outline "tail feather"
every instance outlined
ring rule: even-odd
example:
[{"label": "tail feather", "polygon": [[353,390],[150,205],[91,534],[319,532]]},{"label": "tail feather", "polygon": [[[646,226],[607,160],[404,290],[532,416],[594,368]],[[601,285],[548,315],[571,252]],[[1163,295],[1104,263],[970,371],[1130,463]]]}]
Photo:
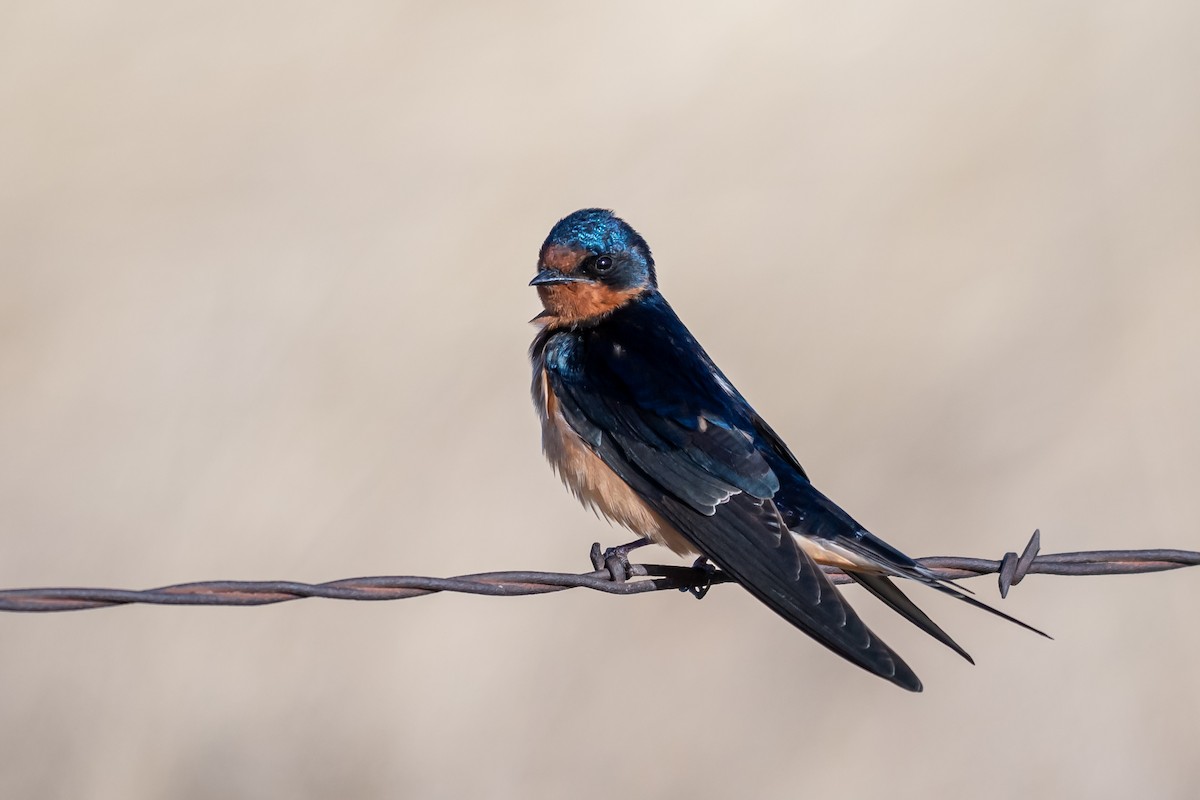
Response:
[{"label": "tail feather", "polygon": [[[838,537],[837,543],[887,575],[910,579],[916,581],[1048,639],[1054,638],[1044,632],[975,598],[969,590],[937,577],[916,562],[901,554],[903,561],[892,556],[895,550],[871,534],[864,531],[857,537]],[[856,574],[850,571],[849,575],[899,613],[936,638],[971,660],[959,647],[893,585],[891,587],[904,600],[898,601],[895,595],[883,596],[876,591],[882,584],[877,584],[873,587],[861,579],[864,573]],[[916,618],[910,615],[914,609],[920,615]],[[897,606],[893,601],[900,602],[902,606]],[[930,626],[939,632],[934,633]]]},{"label": "tail feather", "polygon": [[964,593],[961,588],[942,580],[917,577],[921,582],[941,592],[992,614],[1048,639],[1054,639],[1049,634],[999,610],[975,598]]},{"label": "tail feather", "polygon": [[848,572],[849,576],[865,588],[872,594],[919,628],[963,657],[968,663],[975,664],[973,658],[939,626],[934,622],[917,606],[887,576],[874,573],[866,573]]}]

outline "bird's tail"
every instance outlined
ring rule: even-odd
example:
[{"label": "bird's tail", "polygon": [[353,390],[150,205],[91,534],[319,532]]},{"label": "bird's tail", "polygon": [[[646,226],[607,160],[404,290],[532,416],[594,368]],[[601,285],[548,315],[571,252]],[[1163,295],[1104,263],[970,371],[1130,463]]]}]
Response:
[{"label": "bird's tail", "polygon": [[934,638],[946,645],[972,663],[971,657],[947,634],[922,611],[891,581],[889,577],[899,577],[913,580],[994,615],[1048,639],[1053,638],[1044,632],[971,596],[968,590],[938,577],[929,570],[871,534],[864,532],[856,537],[839,537],[837,544],[861,559],[865,566],[873,567],[879,572],[869,571],[858,572],[847,570],[847,574],[883,602]]},{"label": "bird's tail", "polygon": [[959,654],[971,664],[975,663],[972,657],[954,640],[907,597],[899,587],[894,584],[888,576],[876,573],[847,571],[848,575],[872,594],[918,627]]}]

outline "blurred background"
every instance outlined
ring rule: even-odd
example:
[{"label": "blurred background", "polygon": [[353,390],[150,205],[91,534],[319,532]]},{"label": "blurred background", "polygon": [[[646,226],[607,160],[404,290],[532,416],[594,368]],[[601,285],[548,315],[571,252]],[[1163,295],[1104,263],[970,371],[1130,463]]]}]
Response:
[{"label": "blurred background", "polygon": [[[593,4],[8,2],[0,18],[0,586],[148,586],[215,578],[322,580],[376,574],[448,575],[500,569],[586,570],[588,545],[629,539],[579,508],[543,463],[528,392],[535,253],[553,222],[581,206],[614,207],[650,240],[666,294],[710,353],[798,454],[817,484],[869,527],[910,553],[1000,557],[1041,527],[1045,550],[1200,546],[1200,49],[1200,6],[1184,2]],[[381,605],[311,601],[258,609],[140,608],[0,618],[0,797],[20,798],[865,796],[1193,797],[1200,780],[1200,571],[1108,578],[1030,577],[1001,607],[1055,635],[1053,643],[923,590],[912,593],[978,660],[973,668],[853,587],[852,602],[921,675],[927,692],[911,696],[831,656],[731,586],[699,602],[673,592],[626,599],[582,592],[510,600],[448,595]],[[991,579],[970,582],[985,600],[999,602]]]}]

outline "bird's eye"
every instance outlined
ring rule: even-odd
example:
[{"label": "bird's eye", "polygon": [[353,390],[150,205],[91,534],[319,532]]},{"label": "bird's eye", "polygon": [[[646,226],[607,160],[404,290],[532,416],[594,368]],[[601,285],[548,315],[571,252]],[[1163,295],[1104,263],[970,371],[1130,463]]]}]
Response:
[{"label": "bird's eye", "polygon": [[594,265],[595,270],[602,273],[607,271],[612,268],[613,262],[611,258],[607,256],[601,256],[595,260]]}]

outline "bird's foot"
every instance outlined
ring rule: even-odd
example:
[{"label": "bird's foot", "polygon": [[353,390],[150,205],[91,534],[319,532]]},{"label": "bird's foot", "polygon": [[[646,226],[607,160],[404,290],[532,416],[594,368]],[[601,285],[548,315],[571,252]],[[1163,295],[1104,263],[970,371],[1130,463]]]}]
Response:
[{"label": "bird's foot", "polygon": [[613,582],[622,583],[628,579],[631,569],[628,554],[634,550],[653,543],[647,538],[642,538],[635,541],[601,551],[601,546],[598,542],[593,544],[590,551],[590,558],[594,569],[598,571],[607,570]]},{"label": "bird's foot", "polygon": [[708,592],[712,585],[712,578],[716,574],[717,570],[716,566],[711,563],[707,557],[701,556],[693,563],[692,568],[701,572],[704,576],[702,582],[692,586],[684,587],[681,591],[686,591],[693,595],[696,599],[702,599]]}]

